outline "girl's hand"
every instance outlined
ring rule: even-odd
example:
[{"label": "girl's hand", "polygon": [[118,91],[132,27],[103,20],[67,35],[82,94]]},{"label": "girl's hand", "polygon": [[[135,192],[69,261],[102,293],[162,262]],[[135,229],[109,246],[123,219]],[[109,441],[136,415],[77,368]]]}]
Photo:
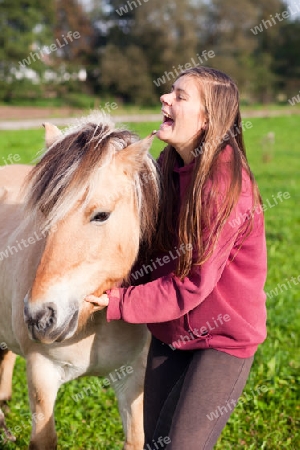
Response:
[{"label": "girl's hand", "polygon": [[89,295],[85,297],[85,301],[89,302],[93,304],[95,308],[95,310],[101,310],[108,306],[109,302],[109,298],[107,294],[103,294],[99,297],[97,297],[93,295]]}]

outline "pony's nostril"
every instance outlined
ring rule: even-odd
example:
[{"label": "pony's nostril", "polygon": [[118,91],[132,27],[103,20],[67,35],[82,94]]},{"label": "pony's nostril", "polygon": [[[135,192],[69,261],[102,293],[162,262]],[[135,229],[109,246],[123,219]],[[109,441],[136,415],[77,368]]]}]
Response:
[{"label": "pony's nostril", "polygon": [[29,329],[34,335],[44,333],[55,325],[56,321],[56,308],[54,304],[50,304],[46,305],[43,305],[43,307],[38,309],[33,309],[31,312],[29,306],[25,304],[24,311],[24,315],[25,321]]},{"label": "pony's nostril", "polygon": [[54,309],[51,307],[47,307],[45,311],[43,311],[39,312],[36,316],[35,323],[35,327],[38,331],[42,331],[47,329],[54,325],[55,319],[54,321],[55,314]]}]

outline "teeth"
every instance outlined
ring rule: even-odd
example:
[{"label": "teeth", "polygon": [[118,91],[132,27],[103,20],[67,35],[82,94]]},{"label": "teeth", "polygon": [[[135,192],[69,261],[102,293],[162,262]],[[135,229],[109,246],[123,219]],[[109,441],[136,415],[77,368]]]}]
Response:
[{"label": "teeth", "polygon": [[168,114],[164,112],[164,116],[171,119],[173,118]]}]

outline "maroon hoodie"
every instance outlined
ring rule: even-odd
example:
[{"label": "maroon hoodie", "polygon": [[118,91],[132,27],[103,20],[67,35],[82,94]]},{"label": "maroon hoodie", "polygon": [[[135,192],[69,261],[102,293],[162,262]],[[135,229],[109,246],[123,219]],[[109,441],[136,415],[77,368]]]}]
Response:
[{"label": "maroon hoodie", "polygon": [[[149,329],[153,335],[172,348],[188,350],[211,348],[242,358],[250,357],[255,353],[257,346],[266,339],[266,314],[264,286],[267,273],[266,246],[263,213],[260,207],[255,209],[253,229],[248,237],[243,238],[243,228],[252,208],[252,188],[251,181],[247,173],[243,170],[242,183],[242,190],[238,201],[222,231],[213,254],[202,266],[194,266],[189,275],[181,280],[173,273],[180,253],[185,251],[185,247],[178,245],[171,251],[151,260],[132,273],[133,280],[149,274],[152,281],[136,286],[125,288],[118,288],[107,291],[109,298],[107,313],[107,321],[122,319],[131,323],[147,323]],[[232,148],[228,145],[221,153],[218,169],[221,191],[231,177],[227,165],[232,156]],[[188,165],[174,168],[174,176],[179,176],[180,202],[191,180],[195,160]]]}]

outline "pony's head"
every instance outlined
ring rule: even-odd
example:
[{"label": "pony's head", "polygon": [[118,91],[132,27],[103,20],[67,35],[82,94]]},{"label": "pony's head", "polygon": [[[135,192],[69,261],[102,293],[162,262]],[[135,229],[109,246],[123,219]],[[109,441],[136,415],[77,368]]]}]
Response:
[{"label": "pony's head", "polygon": [[63,135],[54,125],[46,124],[46,145],[49,147],[39,163],[33,168],[28,181],[25,208],[27,215],[33,216],[43,230],[48,230],[45,246],[31,290],[25,298],[24,315],[30,337],[45,343],[58,342],[73,336],[77,330],[82,328],[95,310],[92,305],[84,301],[85,295],[93,293],[97,296],[126,279],[137,256],[141,242],[150,244],[157,219],[159,200],[159,181],[155,163],[148,151],[152,143],[153,135],[139,141],[134,133],[124,129],[116,129],[112,123],[97,117],[89,116],[78,125],[69,129]]}]

